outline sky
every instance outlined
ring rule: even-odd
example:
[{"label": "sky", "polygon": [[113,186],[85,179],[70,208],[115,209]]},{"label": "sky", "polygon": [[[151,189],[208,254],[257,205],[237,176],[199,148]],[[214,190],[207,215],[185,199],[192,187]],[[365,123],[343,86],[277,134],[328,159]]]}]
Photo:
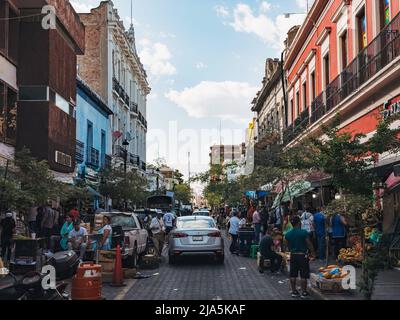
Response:
[{"label": "sky", "polygon": [[[147,109],[148,130],[147,141],[147,162],[152,163],[158,158],[163,158],[169,166],[179,169],[187,178],[190,158],[190,175],[208,170],[210,146],[221,143],[228,144],[238,144],[245,141],[246,129],[254,115],[251,111],[251,102],[261,88],[266,58],[279,58],[287,32],[292,26],[302,23],[307,9],[307,0],[241,0],[133,0],[133,16],[138,52],[147,72],[152,91],[148,98]],[[131,0],[113,0],[126,29],[131,21]],[[86,12],[99,5],[100,0],[69,0],[78,12]],[[286,18],[283,13],[297,13]],[[310,8],[313,0],[308,0]]]}]

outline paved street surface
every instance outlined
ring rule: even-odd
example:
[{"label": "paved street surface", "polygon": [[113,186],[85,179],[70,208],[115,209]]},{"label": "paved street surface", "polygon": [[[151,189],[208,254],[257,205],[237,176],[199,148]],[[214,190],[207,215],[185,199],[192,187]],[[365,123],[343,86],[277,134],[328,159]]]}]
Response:
[{"label": "paved street surface", "polygon": [[273,276],[267,271],[263,274],[259,273],[256,266],[256,260],[248,258],[231,255],[228,249],[229,241],[225,240],[226,252],[225,265],[217,265],[211,259],[195,257],[183,260],[176,265],[171,266],[167,263],[166,250],[164,250],[165,260],[157,270],[142,270],[140,273],[154,275],[150,278],[146,279],[126,280],[127,287],[116,289],[104,284],[103,294],[106,299],[143,300],[280,300],[291,299],[289,292],[289,280],[285,275]]}]

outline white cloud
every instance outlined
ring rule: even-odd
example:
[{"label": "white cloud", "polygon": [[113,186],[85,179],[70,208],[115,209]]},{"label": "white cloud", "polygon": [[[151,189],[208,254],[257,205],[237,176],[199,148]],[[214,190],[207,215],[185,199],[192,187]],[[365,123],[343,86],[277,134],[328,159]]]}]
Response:
[{"label": "white cloud", "polygon": [[220,5],[216,5],[218,6],[214,6],[216,7],[214,8],[217,13],[218,16],[223,17],[225,18],[229,16],[230,14],[228,10],[225,6]]},{"label": "white cloud", "polygon": [[[213,117],[218,117],[227,120],[243,123],[248,123],[251,116],[250,111],[250,104],[258,89],[251,86],[247,83],[229,81],[219,82],[204,81],[193,87],[187,88],[181,91],[172,90],[166,94],[167,98],[185,110],[189,116],[196,118]],[[248,118],[243,117],[248,114]]]},{"label": "white cloud", "polygon": [[70,0],[70,2],[74,8],[76,12],[81,13],[89,13],[92,8],[98,7],[99,4],[98,1],[94,0],[87,0],[84,2],[77,0]]},{"label": "white cloud", "polygon": [[262,1],[260,5],[260,12],[264,12],[264,13],[270,10],[271,9],[271,5],[270,3],[266,1]]},{"label": "white cloud", "polygon": [[307,10],[305,9],[307,9],[307,4],[310,10],[314,2],[314,0],[296,0],[296,3],[299,8]]},{"label": "white cloud", "polygon": [[[249,5],[241,3],[236,5],[233,10],[233,17],[229,23],[228,23],[235,31],[244,33],[253,34],[262,40],[262,41],[276,49],[282,49],[283,43],[287,36],[287,33],[292,26],[302,24],[305,15],[292,15],[288,18],[286,18],[282,15],[277,16],[275,19],[270,18],[266,13],[272,7],[269,3],[264,1],[260,6],[260,11],[257,15]],[[224,22],[226,25],[226,18]]]},{"label": "white cloud", "polygon": [[155,76],[159,76],[172,75],[176,74],[176,67],[169,61],[172,59],[172,55],[168,47],[164,44],[159,42],[153,43],[147,39],[140,39],[139,44],[142,48],[139,54],[140,58],[144,65],[149,71],[151,75]]},{"label": "white cloud", "polygon": [[202,62],[197,62],[196,64],[196,68],[199,70],[208,68],[208,66]]}]

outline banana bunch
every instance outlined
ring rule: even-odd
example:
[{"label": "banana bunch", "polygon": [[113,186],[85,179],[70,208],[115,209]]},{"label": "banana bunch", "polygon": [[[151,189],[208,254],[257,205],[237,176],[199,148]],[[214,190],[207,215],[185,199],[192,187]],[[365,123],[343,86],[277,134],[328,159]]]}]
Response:
[{"label": "banana bunch", "polygon": [[362,249],[360,245],[356,245],[354,248],[341,249],[338,256],[338,260],[347,261],[355,260],[356,261],[362,260]]}]

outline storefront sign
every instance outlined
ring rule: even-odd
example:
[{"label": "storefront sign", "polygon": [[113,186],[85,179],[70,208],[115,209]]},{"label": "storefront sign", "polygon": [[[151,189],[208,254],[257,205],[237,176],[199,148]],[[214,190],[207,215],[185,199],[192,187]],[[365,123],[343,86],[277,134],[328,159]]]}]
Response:
[{"label": "storefront sign", "polygon": [[384,104],[384,109],[382,113],[382,114],[385,120],[396,114],[400,113],[400,101],[397,101],[393,103],[390,102],[392,101],[389,101]]}]

